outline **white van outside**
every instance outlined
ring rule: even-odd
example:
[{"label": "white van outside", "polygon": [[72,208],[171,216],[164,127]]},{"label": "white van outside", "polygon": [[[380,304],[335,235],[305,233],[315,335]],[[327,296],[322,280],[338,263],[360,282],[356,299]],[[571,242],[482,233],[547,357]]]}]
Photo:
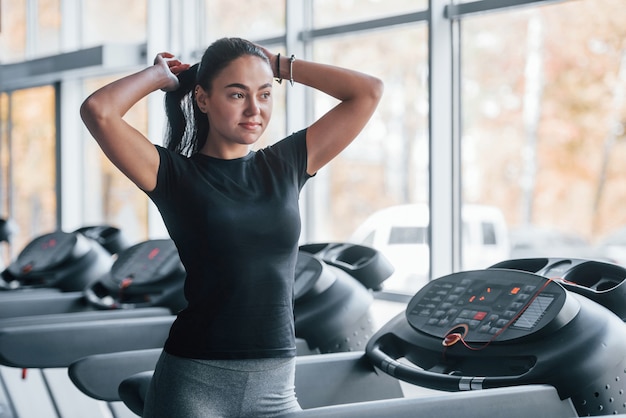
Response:
[{"label": "white van outside", "polygon": [[[349,239],[352,242],[370,246],[382,252],[396,268],[394,274],[384,282],[384,290],[414,293],[428,281],[430,268],[430,253],[428,241],[429,209],[426,204],[407,204],[386,208],[376,212],[366,219],[354,232]],[[467,204],[462,207],[463,229],[462,265],[463,270],[482,269],[510,257],[510,246],[507,226],[502,213],[497,207]]]}]

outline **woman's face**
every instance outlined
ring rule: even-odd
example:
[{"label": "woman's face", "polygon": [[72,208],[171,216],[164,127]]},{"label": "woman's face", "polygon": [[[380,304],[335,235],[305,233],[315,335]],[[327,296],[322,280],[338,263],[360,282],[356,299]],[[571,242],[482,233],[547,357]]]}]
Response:
[{"label": "woman's face", "polygon": [[248,146],[255,143],[266,129],[271,117],[273,103],[272,92],[273,74],[268,63],[259,57],[251,55],[245,55],[232,61],[228,66],[223,69],[213,81],[209,92],[199,88],[196,94],[196,98],[199,108],[208,115],[210,129],[206,145],[212,150],[240,150],[247,153]]}]

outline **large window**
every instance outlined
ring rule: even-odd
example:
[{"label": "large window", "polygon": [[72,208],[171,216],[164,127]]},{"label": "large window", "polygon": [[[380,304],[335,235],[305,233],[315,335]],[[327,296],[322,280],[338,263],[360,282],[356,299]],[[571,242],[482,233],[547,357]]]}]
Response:
[{"label": "large window", "polygon": [[34,48],[37,56],[51,55],[59,53],[62,49],[61,34],[61,26],[62,22],[60,6],[61,0],[38,0],[39,6],[36,16],[37,24],[37,29]]},{"label": "large window", "polygon": [[342,24],[360,22],[373,19],[377,19],[427,9],[429,0],[344,0],[340,1],[334,0],[313,0],[313,22],[315,27],[324,27]]},{"label": "large window", "polygon": [[7,210],[0,215],[12,219],[17,225],[19,234],[14,235],[13,248],[19,252],[34,236],[53,231],[57,225],[56,176],[56,136],[55,113],[55,91],[53,85],[35,88],[18,90],[2,97],[2,120],[3,130],[1,151],[5,151],[1,159],[2,186],[1,207]]},{"label": "large window", "polygon": [[37,0],[37,10],[29,9],[27,0],[0,1],[0,52],[0,63],[15,62],[40,56],[56,54],[61,51],[61,25],[60,0]]},{"label": "large window", "polygon": [[626,200],[625,168],[626,146],[624,138],[626,71],[626,29],[622,23],[626,14],[621,2],[612,0],[582,0],[469,17],[462,21],[462,91],[463,127],[462,144],[463,166],[463,192],[465,201],[498,208],[505,217],[509,228],[511,247],[508,257],[563,256],[605,258],[626,263],[623,250],[626,240],[615,238],[617,247],[611,248],[602,245],[604,237],[626,225],[626,212],[620,210]]},{"label": "large window", "polygon": [[0,6],[2,8],[0,14],[0,23],[2,30],[0,33],[0,49],[1,53],[0,58],[2,63],[24,60],[26,56],[26,27],[26,0],[15,0],[10,2],[4,1]]},{"label": "large window", "polygon": [[[350,241],[362,242],[370,234],[378,235],[373,244],[397,263],[395,276],[384,283],[387,289],[403,290],[411,282],[413,290],[426,279],[428,260],[420,257],[424,243],[391,243],[390,228],[422,227],[423,221],[415,211],[402,209],[407,205],[427,202],[428,192],[428,111],[427,70],[428,66],[426,25],[416,25],[318,40],[314,42],[314,59],[318,61],[348,67],[378,76],[385,81],[385,93],[377,111],[364,130],[350,146],[327,167],[323,168],[311,184],[315,191],[312,200],[315,230],[311,236],[312,240]],[[315,93],[315,113],[317,118],[335,104],[334,100],[320,93]],[[385,211],[383,215],[375,213],[389,207],[397,207],[406,215],[400,216],[393,212]],[[379,220],[368,219],[370,215]]]},{"label": "large window", "polygon": [[240,37],[252,40],[268,38],[285,35],[285,12],[286,0],[240,0],[236,2],[220,0],[204,0],[205,16],[200,26],[206,30],[207,43],[222,37]]},{"label": "large window", "polygon": [[68,24],[80,24],[79,30],[81,35],[81,47],[85,48],[97,45],[116,43],[132,44],[146,41],[147,27],[147,0],[109,0],[105,1],[95,0],[81,0],[81,7],[82,15],[79,22],[68,22]]},{"label": "large window", "polygon": [[[619,210],[626,197],[621,160],[625,158],[624,121],[626,114],[626,56],[623,0],[519,1],[522,6],[501,8],[497,1],[450,1],[454,22],[437,13],[437,29],[429,41],[428,7],[443,4],[424,0],[293,0],[240,1],[202,0],[192,2],[19,0],[1,2],[0,65],[63,50],[70,34],[81,37],[75,48],[106,44],[145,44],[149,52],[169,41],[175,53],[195,55],[220,36],[237,36],[264,42],[277,51],[364,71],[385,80],[385,95],[374,117],[352,145],[305,187],[304,235],[308,242],[353,241],[375,246],[386,254],[396,266],[396,275],[385,283],[385,290],[412,293],[430,277],[429,262],[450,259],[430,252],[429,237],[438,237],[437,253],[453,247],[455,234],[442,238],[440,216],[431,223],[429,205],[442,202],[428,197],[461,193],[461,265],[463,269],[484,268],[505,258],[554,255],[602,258],[625,263],[626,215]],[[96,70],[57,75],[53,81],[34,80],[31,88],[2,93],[0,100],[2,118],[0,152],[0,210],[19,215],[24,239],[56,224],[54,123],[55,97],[52,88],[37,86],[74,77],[85,79],[83,97],[128,67],[111,70],[109,61]],[[136,241],[152,234],[149,199],[108,162],[92,139],[87,137],[80,145],[84,160],[65,164],[83,164],[84,179],[79,198],[84,223],[107,222],[123,228]],[[274,89],[275,105],[272,122],[258,146],[266,145],[313,121],[335,104],[332,98],[317,93],[304,96],[284,83]],[[153,122],[163,118],[163,110],[142,102],[126,117],[158,143]],[[452,159],[436,146],[449,141],[454,152],[458,132],[460,165],[450,178],[430,174],[433,166]],[[431,69],[451,81],[452,90],[428,92]],[[428,44],[449,47],[452,52],[430,66]],[[458,111],[462,123],[449,129],[437,129],[439,138],[431,137],[430,116],[437,128],[454,121]],[[431,113],[430,104],[435,96],[449,106],[450,118],[442,117],[439,99]],[[45,180],[16,177],[45,170]],[[70,108],[76,111],[83,98],[72,97]],[[67,104],[69,92],[62,89],[61,103]],[[437,36],[451,33],[451,45]],[[61,118],[66,130],[70,119]]]}]

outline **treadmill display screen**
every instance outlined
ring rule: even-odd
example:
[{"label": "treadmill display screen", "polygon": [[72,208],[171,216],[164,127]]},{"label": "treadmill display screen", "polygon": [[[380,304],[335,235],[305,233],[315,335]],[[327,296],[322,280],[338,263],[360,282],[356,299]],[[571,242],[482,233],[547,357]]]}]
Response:
[{"label": "treadmill display screen", "polygon": [[518,328],[529,330],[533,329],[538,323],[554,300],[553,295],[538,295],[518,319],[514,322],[512,326]]}]

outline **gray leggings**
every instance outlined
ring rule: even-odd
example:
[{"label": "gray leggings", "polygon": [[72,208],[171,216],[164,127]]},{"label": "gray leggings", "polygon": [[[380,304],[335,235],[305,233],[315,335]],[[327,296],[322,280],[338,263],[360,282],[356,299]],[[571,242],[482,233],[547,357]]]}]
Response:
[{"label": "gray leggings", "polygon": [[153,418],[266,417],[276,417],[286,413],[301,410],[295,395],[295,358],[228,360],[197,360],[177,357],[163,352],[157,364],[145,402],[143,418]]}]

